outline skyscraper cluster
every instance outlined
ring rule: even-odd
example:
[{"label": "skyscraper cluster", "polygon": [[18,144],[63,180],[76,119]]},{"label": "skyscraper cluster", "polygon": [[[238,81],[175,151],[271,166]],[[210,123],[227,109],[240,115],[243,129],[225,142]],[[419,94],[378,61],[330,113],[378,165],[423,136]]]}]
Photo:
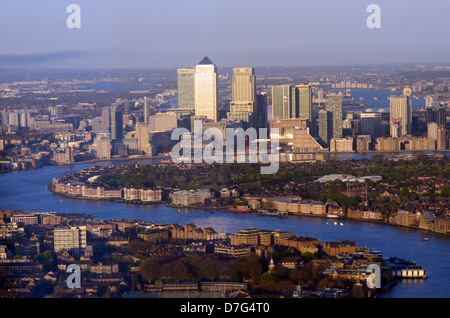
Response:
[{"label": "skyscraper cluster", "polygon": [[218,80],[217,67],[208,57],[204,57],[195,68],[182,68],[177,70],[178,80],[178,108],[194,109],[196,116],[204,116],[213,121],[218,121]]},{"label": "skyscraper cluster", "polygon": [[311,85],[298,85],[294,86],[290,85],[277,85],[272,87],[272,119],[281,119],[298,118],[312,120],[312,94]]},{"label": "skyscraper cluster", "polygon": [[[219,102],[218,89],[218,74],[216,65],[207,57],[204,57],[195,68],[180,68],[177,70],[178,82],[178,107],[181,109],[193,109],[196,117],[203,118],[215,122],[220,121],[218,106]],[[254,68],[248,67],[233,68],[232,83],[232,98],[230,104],[230,108],[227,114],[227,119],[242,122],[244,127],[252,127],[257,128],[266,127],[267,119],[267,96],[257,93],[256,82],[256,77]]]}]

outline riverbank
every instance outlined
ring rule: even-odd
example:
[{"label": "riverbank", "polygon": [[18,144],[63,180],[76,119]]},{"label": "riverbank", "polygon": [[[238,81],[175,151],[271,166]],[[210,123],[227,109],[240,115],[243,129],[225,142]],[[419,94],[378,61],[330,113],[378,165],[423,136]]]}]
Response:
[{"label": "riverbank", "polygon": [[138,156],[123,158],[100,159],[94,159],[90,160],[73,162],[69,163],[63,163],[53,164],[53,166],[69,166],[81,164],[97,163],[98,162],[123,161],[144,160],[161,159],[170,158],[170,156],[168,155],[159,155],[157,156]]},{"label": "riverbank", "polygon": [[47,189],[55,195],[69,199],[78,200],[101,201],[105,201],[119,203],[137,204],[142,205],[148,205],[165,204],[169,202],[170,201],[153,201],[131,200],[126,200],[122,198],[118,198],[98,197],[91,197],[75,195],[71,195],[64,193],[59,192],[54,190],[52,186],[52,183],[51,183],[47,185]]},{"label": "riverbank", "polygon": [[41,169],[48,166],[59,167],[67,167],[79,165],[84,164],[91,164],[109,162],[134,161],[144,161],[151,160],[168,159],[171,157],[168,155],[160,155],[156,156],[140,156],[124,158],[99,159],[94,159],[82,161],[78,161],[65,163],[54,163],[46,165],[42,165],[34,167],[27,169],[16,169],[0,170],[0,174],[4,174],[6,173],[22,171],[35,170]]},{"label": "riverbank", "polygon": [[[188,209],[177,209],[161,204],[152,205],[126,204],[119,204],[115,202],[73,199],[68,201],[47,190],[47,184],[54,178],[88,168],[88,164],[83,165],[62,167],[47,166],[42,169],[30,170],[26,172],[0,175],[0,208],[4,210],[39,211],[50,211],[70,215],[76,213],[87,214],[101,220],[142,220],[159,224],[193,224],[202,228],[213,228],[220,233],[235,233],[243,229],[251,227],[270,230],[282,229],[300,236],[319,237],[325,242],[348,240],[356,241],[359,246],[367,246],[382,251],[384,255],[400,255],[404,258],[412,260],[426,268],[429,278],[425,280],[400,279],[395,287],[383,293],[379,298],[405,298],[450,297],[448,287],[450,275],[448,260],[450,256],[450,247],[448,243],[448,236],[432,234],[424,235],[422,231],[418,231],[403,227],[383,226],[379,223],[366,221],[354,222],[349,219],[335,220],[343,222],[344,226],[333,225],[333,219],[314,217],[299,217],[291,216],[287,218],[269,217],[260,217],[255,213],[225,213],[217,210],[211,214],[210,210]],[[431,237],[430,241],[420,241],[424,236]]]},{"label": "riverbank", "polygon": [[[366,219],[352,218],[345,216],[335,216],[337,215],[327,213],[323,214],[316,214],[308,213],[279,211],[268,213],[260,213],[259,210],[255,210],[250,208],[246,209],[239,209],[235,208],[231,205],[226,206],[206,205],[180,205],[172,204],[170,200],[144,201],[146,200],[128,200],[124,198],[122,193],[120,197],[116,197],[104,196],[100,197],[96,196],[83,196],[79,194],[71,194],[59,192],[54,189],[54,182],[47,184],[47,189],[54,194],[65,198],[77,200],[102,201],[106,201],[116,203],[125,203],[139,205],[155,205],[162,204],[170,208],[179,209],[208,210],[212,212],[217,211],[239,214],[247,214],[245,213],[257,214],[258,216],[286,218],[290,216],[296,216],[326,219],[333,221],[337,224],[337,221],[341,226],[343,220],[348,220],[379,224],[382,225],[390,225],[417,230],[421,230],[429,233],[440,234],[447,237],[450,235],[450,231],[446,233],[435,231],[417,226],[408,226],[384,220]],[[113,189],[109,191],[124,192],[119,189]],[[147,191],[152,191],[151,189]]]}]

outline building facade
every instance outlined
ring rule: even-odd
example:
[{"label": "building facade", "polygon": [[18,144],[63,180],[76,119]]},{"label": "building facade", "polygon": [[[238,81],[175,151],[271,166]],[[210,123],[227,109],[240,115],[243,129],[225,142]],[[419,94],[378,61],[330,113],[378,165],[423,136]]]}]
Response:
[{"label": "building facade", "polygon": [[54,229],[54,251],[59,252],[65,250],[71,252],[75,254],[79,254],[81,249],[85,248],[87,244],[86,226],[80,226],[78,227],[63,227]]},{"label": "building facade", "polygon": [[230,110],[227,114],[228,118],[245,122],[250,127],[256,128],[255,114],[256,106],[256,78],[254,68],[233,68],[232,85],[232,99],[230,103]]},{"label": "building facade", "polygon": [[207,56],[196,66],[194,75],[195,83],[195,116],[206,116],[210,120],[217,122],[218,120],[218,83],[217,68]]},{"label": "building facade", "polygon": [[412,89],[406,87],[403,91],[403,95],[399,96],[390,96],[390,133],[391,137],[399,137],[411,134],[412,116],[411,90]]},{"label": "building facade", "polygon": [[341,94],[326,94],[326,111],[330,112],[332,117],[332,138],[342,138],[343,134],[343,107],[342,102],[343,98]]},{"label": "building facade", "polygon": [[181,68],[177,70],[178,97],[178,108],[189,109],[195,109],[195,68]]}]

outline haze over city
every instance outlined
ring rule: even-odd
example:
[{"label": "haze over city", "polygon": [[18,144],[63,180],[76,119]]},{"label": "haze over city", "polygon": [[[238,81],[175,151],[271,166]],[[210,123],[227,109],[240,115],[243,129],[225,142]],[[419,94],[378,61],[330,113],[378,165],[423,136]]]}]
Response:
[{"label": "haze over city", "polygon": [[124,1],[110,0],[90,1],[80,0],[76,2],[81,9],[81,29],[69,29],[66,25],[68,1],[24,1],[8,2],[0,13],[0,35],[2,42],[0,49],[0,67],[105,68],[174,68],[195,64],[200,56],[209,55],[219,67],[248,66],[312,66],[321,65],[405,63],[448,63],[450,21],[447,16],[450,8],[449,2],[444,0],[429,2],[416,0],[405,2],[383,0],[375,2],[381,7],[381,29],[371,29],[366,26],[366,20],[369,15],[365,10],[372,1],[293,1],[289,0],[273,1],[205,1],[201,0],[181,1]]}]

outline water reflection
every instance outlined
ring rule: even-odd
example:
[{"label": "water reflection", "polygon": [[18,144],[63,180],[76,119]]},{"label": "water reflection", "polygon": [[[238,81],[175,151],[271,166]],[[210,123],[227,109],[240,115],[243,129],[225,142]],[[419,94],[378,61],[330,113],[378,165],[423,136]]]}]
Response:
[{"label": "water reflection", "polygon": [[[233,213],[218,211],[212,213],[208,210],[176,209],[161,204],[151,205],[139,205],[98,201],[66,199],[55,195],[47,190],[47,185],[52,179],[97,164],[83,164],[63,167],[45,167],[41,169],[8,173],[0,175],[0,209],[8,209],[30,211],[53,211],[63,213],[83,213],[90,214],[99,219],[130,219],[152,221],[156,223],[167,224],[177,223],[181,225],[193,223],[202,228],[211,227],[218,232],[234,233],[246,228],[253,227],[268,230],[278,230],[287,231],[298,235],[314,237],[322,241],[353,240],[359,246],[382,250],[385,259],[394,256],[416,261],[418,265],[423,265],[429,278],[425,280],[402,280],[390,291],[382,297],[450,297],[449,285],[450,287],[450,254],[449,237],[408,228],[351,220],[335,220],[315,217],[293,216],[282,218],[258,215],[254,213]],[[431,237],[431,241],[420,241],[423,236]],[[113,162],[104,162],[100,165],[109,165]]]}]

